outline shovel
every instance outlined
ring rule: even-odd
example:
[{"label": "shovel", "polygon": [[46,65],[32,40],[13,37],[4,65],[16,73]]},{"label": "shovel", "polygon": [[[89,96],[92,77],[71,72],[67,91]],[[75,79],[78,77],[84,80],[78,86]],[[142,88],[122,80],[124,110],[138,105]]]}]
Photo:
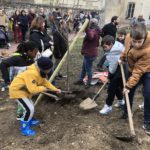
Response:
[{"label": "shovel", "polygon": [[109,81],[104,82],[104,83],[101,88],[100,88],[96,94],[93,98],[94,99],[89,98],[89,97],[84,100],[84,101],[80,103],[79,108],[81,108],[83,110],[89,110],[94,108],[98,106],[98,105],[95,101],[97,97],[98,97],[100,93],[107,83]]},{"label": "shovel", "polygon": [[[76,96],[75,92],[76,94],[76,91],[71,91],[61,90],[61,94],[68,95],[70,98],[71,96],[74,97]],[[49,92],[56,93],[55,91],[48,90]]]},{"label": "shovel", "polygon": [[42,94],[43,94],[55,99],[57,101],[61,100],[62,99],[57,96],[46,92],[42,92]]},{"label": "shovel", "polygon": [[[128,93],[125,93],[125,98],[127,107],[128,115],[129,123],[130,131],[131,135],[127,136],[116,136],[117,139],[124,141],[132,141],[135,136],[136,136],[134,128],[132,116],[131,109],[129,101],[129,98]],[[123,82],[124,87],[125,87],[126,81],[125,80],[125,76],[124,69],[122,64],[120,64],[121,71]]]}]

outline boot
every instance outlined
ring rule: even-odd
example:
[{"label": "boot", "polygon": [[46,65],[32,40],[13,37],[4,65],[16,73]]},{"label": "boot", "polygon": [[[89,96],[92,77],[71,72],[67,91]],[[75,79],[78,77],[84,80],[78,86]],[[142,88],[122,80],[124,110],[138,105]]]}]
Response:
[{"label": "boot", "polygon": [[30,129],[30,121],[26,122],[28,121],[20,121],[21,125],[21,133],[26,136],[33,136],[37,133],[36,132]]},{"label": "boot", "polygon": [[30,125],[33,126],[41,124],[40,123],[40,121],[33,118],[30,120]]}]

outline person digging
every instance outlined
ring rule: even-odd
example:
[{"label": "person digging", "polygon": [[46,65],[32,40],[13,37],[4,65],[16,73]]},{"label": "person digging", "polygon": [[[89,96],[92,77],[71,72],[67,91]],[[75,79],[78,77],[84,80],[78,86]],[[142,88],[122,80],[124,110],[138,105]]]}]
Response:
[{"label": "person digging", "polygon": [[51,70],[53,66],[53,64],[51,60],[49,58],[45,57],[41,57],[32,65],[28,67],[28,69],[22,73],[21,73],[15,77],[10,86],[9,90],[9,94],[11,99],[15,99],[22,107],[24,109],[24,113],[20,121],[21,127],[21,133],[26,136],[33,136],[37,133],[29,128],[33,125],[38,125],[40,122],[37,120],[33,119],[34,111],[34,105],[31,98],[32,98],[33,95],[49,90],[54,91],[58,93],[61,93],[61,90],[52,85],[46,78],[48,74]]}]

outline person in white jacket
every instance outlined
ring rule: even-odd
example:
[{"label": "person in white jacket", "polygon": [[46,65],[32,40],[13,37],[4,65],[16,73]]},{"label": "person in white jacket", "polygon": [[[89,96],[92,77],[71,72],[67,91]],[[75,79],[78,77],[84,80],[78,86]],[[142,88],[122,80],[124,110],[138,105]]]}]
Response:
[{"label": "person in white jacket", "polygon": [[110,81],[108,87],[108,92],[107,90],[108,95],[106,99],[106,103],[102,109],[101,111],[100,109],[100,114],[107,114],[112,111],[112,106],[115,96],[118,98],[118,103],[119,101],[120,106],[122,106],[124,105],[123,94],[123,86],[122,81],[120,68],[118,64],[118,61],[120,57],[120,55],[124,50],[124,45],[121,43],[117,41],[115,41],[114,37],[108,35],[104,37],[102,41],[102,46],[107,53],[106,56],[106,60],[108,63],[108,72],[109,70],[108,80]]}]

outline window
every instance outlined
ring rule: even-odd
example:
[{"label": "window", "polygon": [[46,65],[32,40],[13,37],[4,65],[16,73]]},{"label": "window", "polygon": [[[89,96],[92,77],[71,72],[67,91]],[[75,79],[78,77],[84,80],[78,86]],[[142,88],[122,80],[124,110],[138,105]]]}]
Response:
[{"label": "window", "polygon": [[128,19],[132,18],[134,14],[135,4],[136,3],[130,2],[128,4],[126,16],[126,19]]}]

